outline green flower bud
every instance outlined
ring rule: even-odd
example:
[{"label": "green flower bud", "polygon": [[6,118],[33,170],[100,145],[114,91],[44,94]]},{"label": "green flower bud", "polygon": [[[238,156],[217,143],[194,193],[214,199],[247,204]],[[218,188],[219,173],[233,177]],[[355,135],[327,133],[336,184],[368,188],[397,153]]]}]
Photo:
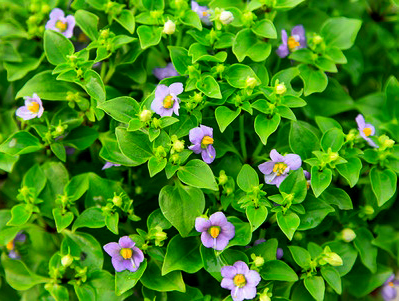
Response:
[{"label": "green flower bud", "polygon": [[150,110],[145,109],[141,111],[139,115],[139,120],[143,122],[147,122],[151,119],[152,115],[152,111]]},{"label": "green flower bud", "polygon": [[183,151],[184,149],[184,141],[180,140],[176,140],[173,142],[172,149],[173,151],[178,152],[178,153]]},{"label": "green flower bud", "polygon": [[66,255],[61,258],[61,263],[63,267],[67,267],[71,265],[74,259],[73,258],[70,254],[68,254]]},{"label": "green flower bud", "polygon": [[166,22],[165,22],[164,26],[163,33],[170,35],[174,33],[176,29],[176,25],[173,21],[169,20]]},{"label": "green flower bud", "polygon": [[217,64],[216,68],[216,72],[219,73],[223,73],[225,70],[225,66],[222,64]]},{"label": "green flower bud", "polygon": [[281,95],[285,93],[287,89],[284,83],[282,82],[283,83],[279,83],[275,86],[275,90],[276,94]]},{"label": "green flower bud", "polygon": [[49,13],[51,9],[49,5],[45,4],[43,5],[42,6],[41,11],[44,15],[45,14]]},{"label": "green flower bud", "polygon": [[366,205],[363,209],[364,214],[369,215],[373,215],[375,211],[373,207],[369,205]]},{"label": "green flower bud", "polygon": [[246,87],[249,88],[253,89],[258,83],[256,79],[254,77],[250,77],[248,76],[246,80]]},{"label": "green flower bud", "polygon": [[325,254],[325,257],[323,259],[328,263],[333,266],[341,266],[343,265],[343,261],[341,257],[336,253],[335,252],[332,252]]},{"label": "green flower bud", "polygon": [[259,267],[263,266],[265,262],[264,258],[260,256],[256,256],[255,254],[251,254],[251,257],[255,266],[258,267]]},{"label": "green flower bud", "polygon": [[122,196],[116,195],[115,194],[112,200],[113,204],[118,207],[121,207],[123,202],[122,198],[120,197]]},{"label": "green flower bud", "polygon": [[219,174],[219,184],[221,185],[225,185],[223,184],[227,183],[228,179],[227,175],[226,175],[224,170],[221,170]]},{"label": "green flower bud", "polygon": [[317,35],[313,37],[313,42],[315,45],[319,44],[323,42],[323,38],[319,35]]},{"label": "green flower bud", "polygon": [[346,229],[343,229],[341,233],[342,238],[345,242],[349,242],[348,243],[352,241],[356,238],[356,234],[355,233],[352,229],[348,228],[344,228]]}]

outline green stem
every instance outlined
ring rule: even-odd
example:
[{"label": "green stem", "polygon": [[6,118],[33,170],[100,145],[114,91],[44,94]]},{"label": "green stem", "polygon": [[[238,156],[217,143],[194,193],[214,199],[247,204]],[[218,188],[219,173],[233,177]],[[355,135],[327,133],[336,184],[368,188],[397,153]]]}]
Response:
[{"label": "green stem", "polygon": [[116,68],[115,67],[114,65],[110,63],[109,69],[104,79],[104,84],[106,85],[112,77],[114,73]]},{"label": "green stem", "polygon": [[264,145],[263,145],[262,141],[259,141],[259,142],[252,156],[252,158],[256,159],[255,158],[257,157],[258,157],[258,156],[262,150]]},{"label": "green stem", "polygon": [[246,161],[247,159],[247,151],[246,146],[245,131],[244,116],[242,113],[239,118],[239,125],[240,141],[241,149],[242,153],[243,161]]},{"label": "green stem", "polygon": [[101,66],[101,70],[100,75],[102,80],[103,78],[103,81],[106,74],[107,63],[105,62],[103,62]]}]

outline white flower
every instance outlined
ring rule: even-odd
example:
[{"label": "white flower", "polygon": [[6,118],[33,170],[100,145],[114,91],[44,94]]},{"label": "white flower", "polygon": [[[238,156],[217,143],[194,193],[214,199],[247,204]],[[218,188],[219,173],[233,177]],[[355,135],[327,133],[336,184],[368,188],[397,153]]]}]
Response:
[{"label": "white flower", "polygon": [[164,33],[170,35],[174,33],[176,28],[176,24],[173,21],[169,20],[164,24],[163,34]]},{"label": "white flower", "polygon": [[233,22],[234,18],[233,14],[229,11],[223,11],[220,15],[219,20],[220,18],[221,23],[223,23],[224,25],[231,24],[229,23]]}]

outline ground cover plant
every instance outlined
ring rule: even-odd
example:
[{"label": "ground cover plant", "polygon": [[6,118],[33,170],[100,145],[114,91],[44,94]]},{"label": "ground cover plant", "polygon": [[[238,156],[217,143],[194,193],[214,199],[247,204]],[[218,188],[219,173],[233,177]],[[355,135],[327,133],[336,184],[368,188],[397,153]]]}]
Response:
[{"label": "ground cover plant", "polygon": [[399,169],[399,86],[397,79],[399,60],[398,0],[214,0],[210,1],[162,0],[109,1],[105,0],[0,0],[0,300],[110,301],[117,300],[235,300],[285,301],[395,300],[399,250],[399,225],[396,192]]}]

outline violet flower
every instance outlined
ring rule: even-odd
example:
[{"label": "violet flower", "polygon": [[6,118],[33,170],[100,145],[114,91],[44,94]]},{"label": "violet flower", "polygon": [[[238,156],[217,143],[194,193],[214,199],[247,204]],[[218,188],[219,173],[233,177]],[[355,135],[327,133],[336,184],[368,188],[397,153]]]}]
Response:
[{"label": "violet flower", "polygon": [[213,128],[201,125],[194,128],[189,131],[189,140],[193,145],[189,146],[188,148],[197,154],[201,153],[203,161],[209,164],[213,162],[216,156],[216,151],[212,144],[214,143],[213,134]]},{"label": "violet flower", "polygon": [[173,112],[177,115],[179,115],[179,108],[180,108],[179,104],[180,100],[177,96],[183,92],[183,84],[179,82],[178,83],[174,83],[169,86],[163,85],[158,85],[155,92],[155,97],[151,105],[151,109],[162,117],[165,116],[172,116]]},{"label": "violet flower", "polygon": [[303,170],[304,175],[306,180],[307,189],[309,189],[311,186],[311,175],[307,170]]},{"label": "violet flower", "polygon": [[102,166],[102,170],[103,170],[113,167],[117,167],[121,166],[121,164],[117,164],[113,163],[107,161],[103,167]]},{"label": "violet flower", "polygon": [[375,133],[375,128],[372,124],[368,123],[366,123],[363,115],[359,114],[355,119],[357,123],[359,132],[361,137],[366,141],[367,141],[369,145],[375,148],[379,148],[378,147],[370,137],[369,139],[369,136],[373,136]]},{"label": "violet flower", "polygon": [[284,253],[282,248],[277,248],[276,254],[276,258],[279,260],[283,257]]},{"label": "violet flower", "polygon": [[221,270],[221,274],[223,277],[220,287],[231,290],[231,296],[234,301],[241,301],[245,299],[252,299],[256,297],[256,288],[259,283],[261,278],[258,272],[254,270],[250,270],[245,262],[241,261],[237,261],[231,266],[224,266]]},{"label": "violet flower", "polygon": [[195,1],[191,1],[191,10],[197,13],[202,22],[207,25],[211,25],[212,23],[210,20],[209,16],[210,16],[209,12],[209,8],[206,6],[201,6]]},{"label": "violet flower", "polygon": [[32,97],[25,97],[25,105],[20,107],[16,110],[16,115],[24,120],[29,120],[37,117],[39,118],[43,115],[44,110],[41,99],[39,97],[35,92]]},{"label": "violet flower", "polygon": [[256,246],[264,242],[266,242],[266,239],[257,239],[259,240],[255,240],[253,246]]},{"label": "violet flower", "polygon": [[120,238],[118,243],[114,242],[109,243],[104,245],[103,249],[112,257],[112,262],[113,266],[118,273],[124,270],[128,270],[134,272],[138,270],[140,263],[144,261],[144,254],[139,248],[135,247],[135,242],[128,236],[124,236]]},{"label": "violet flower", "polygon": [[383,296],[384,301],[388,301],[396,299],[397,295],[397,291],[395,287],[397,285],[399,285],[399,280],[395,280],[395,276],[393,273],[385,282],[382,287],[381,292],[382,298]]},{"label": "violet flower", "polygon": [[9,258],[14,259],[19,259],[21,258],[15,248],[15,243],[18,242],[24,243],[26,240],[26,235],[22,232],[20,230],[13,240],[9,241],[7,245],[6,244],[6,248],[9,252],[8,254]]},{"label": "violet flower", "polygon": [[307,46],[305,31],[303,25],[297,25],[292,29],[290,38],[288,36],[286,30],[283,29],[281,32],[282,36],[282,43],[276,51],[279,57],[283,58],[289,55],[290,52],[293,52],[297,50],[302,48],[306,48]]},{"label": "violet flower", "polygon": [[258,167],[261,172],[265,175],[265,184],[275,185],[279,187],[283,180],[287,177],[290,170],[296,170],[300,168],[302,163],[300,156],[295,154],[288,154],[284,156],[280,155],[274,148],[270,153],[270,156],[272,160],[261,164]]},{"label": "violet flower", "polygon": [[179,76],[179,74],[172,63],[168,63],[165,68],[158,67],[160,68],[154,68],[152,72],[153,72],[154,76],[159,80],[162,80],[166,78],[177,76]]},{"label": "violet flower", "polygon": [[65,17],[65,13],[60,9],[59,8],[55,8],[51,11],[50,15],[50,19],[46,24],[45,28],[59,32],[65,36],[67,38],[71,38],[73,35],[73,30],[75,26],[75,19],[73,15],[69,15]]},{"label": "violet flower", "polygon": [[206,248],[211,248],[215,249],[219,251],[225,249],[229,242],[235,235],[235,228],[233,224],[228,221],[223,212],[216,212],[207,219],[202,217],[197,217],[195,223],[195,227],[198,232],[202,232],[201,236],[201,240],[203,244]]}]

